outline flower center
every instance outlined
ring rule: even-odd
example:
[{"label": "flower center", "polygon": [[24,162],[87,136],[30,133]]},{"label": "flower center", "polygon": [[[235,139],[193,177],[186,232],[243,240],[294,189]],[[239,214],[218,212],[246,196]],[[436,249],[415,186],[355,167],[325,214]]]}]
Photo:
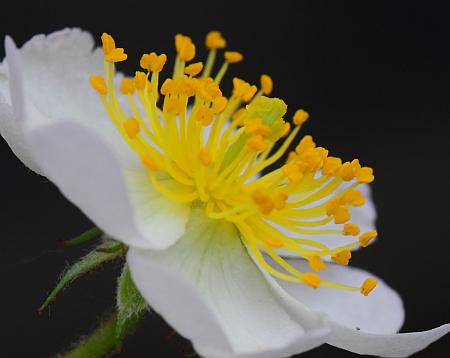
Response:
[{"label": "flower center", "polygon": [[[366,198],[355,188],[362,183],[370,183],[374,178],[372,168],[362,167],[357,159],[343,163],[340,158],[329,156],[325,148],[317,147],[310,136],[305,136],[289,154],[286,162],[282,167],[255,178],[260,173],[281,159],[296,138],[301,126],[310,116],[300,108],[293,117],[294,129],[283,118],[288,107],[281,99],[265,97],[271,93],[273,84],[268,75],[261,75],[261,89],[235,77],[230,98],[224,97],[219,86],[230,64],[241,61],[243,57],[239,52],[225,51],[223,64],[215,76],[211,76],[218,49],[225,47],[226,41],[218,31],[208,33],[205,42],[210,51],[204,66],[201,62],[185,65],[195,57],[195,46],[189,37],[180,34],[175,37],[177,55],[172,77],[159,84],[159,75],[167,60],[166,55],[153,52],[141,56],[140,65],[145,71],[136,71],[134,78],[123,78],[119,91],[128,98],[131,116],[127,114],[120,104],[114,86],[115,63],[125,60],[127,56],[122,48],[117,48],[112,37],[104,33],[102,37],[106,80],[100,76],[91,76],[91,84],[99,93],[105,109],[117,129],[147,169],[150,181],[156,190],[174,201],[190,203],[202,202],[208,217],[233,222],[240,232],[243,241],[251,255],[262,268],[279,279],[306,284],[314,288],[322,286],[360,292],[366,296],[376,285],[376,280],[369,278],[360,287],[348,286],[320,279],[316,272],[327,268],[323,258],[330,257],[335,263],[347,265],[351,256],[350,249],[360,246],[365,247],[376,235],[375,230],[361,234],[359,227],[351,222],[350,206],[362,206]],[[331,249],[321,242],[300,237],[301,235],[337,235],[360,236],[352,243]],[[300,272],[277,252],[281,247],[309,261],[312,272]]]}]

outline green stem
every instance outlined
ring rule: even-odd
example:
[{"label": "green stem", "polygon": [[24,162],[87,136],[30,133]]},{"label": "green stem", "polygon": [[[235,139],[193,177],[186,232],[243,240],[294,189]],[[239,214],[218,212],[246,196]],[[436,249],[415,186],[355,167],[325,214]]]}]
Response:
[{"label": "green stem", "polygon": [[101,357],[115,348],[117,343],[116,332],[117,314],[115,313],[105,321],[100,324],[88,337],[84,339],[72,350],[63,354],[62,358],[87,358],[85,357],[94,358]]},{"label": "green stem", "polygon": [[63,241],[63,245],[67,247],[71,247],[80,245],[85,242],[100,236],[102,232],[99,228],[95,227],[90,229],[76,237],[68,240]]}]

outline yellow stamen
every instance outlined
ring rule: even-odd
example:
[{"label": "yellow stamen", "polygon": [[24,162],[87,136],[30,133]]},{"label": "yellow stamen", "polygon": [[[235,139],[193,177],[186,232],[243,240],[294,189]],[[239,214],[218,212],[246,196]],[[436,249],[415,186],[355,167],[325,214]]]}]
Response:
[{"label": "yellow stamen", "polygon": [[106,84],[103,78],[103,77],[95,75],[94,75],[90,77],[90,82],[92,87],[96,90],[102,95],[106,95],[108,91]]},{"label": "yellow stamen", "polygon": [[347,249],[344,250],[337,253],[333,256],[331,257],[334,262],[338,264],[344,265],[348,265],[349,261],[351,258],[351,251]]},{"label": "yellow stamen", "polygon": [[270,95],[273,89],[273,81],[271,77],[269,75],[263,74],[262,76],[261,74],[260,80],[262,93],[265,95]]},{"label": "yellow stamen", "polygon": [[376,279],[372,278],[367,278],[363,283],[361,287],[361,292],[364,296],[368,296],[373,289],[377,286],[378,282]]},{"label": "yellow stamen", "polygon": [[202,70],[203,69],[203,65],[201,62],[199,62],[191,64],[185,68],[185,73],[189,75],[194,76],[198,75]]},{"label": "yellow stamen", "polygon": [[175,43],[176,49],[178,53],[179,58],[183,61],[191,61],[195,56],[195,46],[192,41],[190,37],[182,35],[183,34],[177,34],[175,37]]},{"label": "yellow stamen", "polygon": [[[121,83],[120,90],[122,94],[128,94],[133,95],[135,88],[135,86],[134,79],[124,77]],[[106,90],[106,87],[105,88]]]},{"label": "yellow stamen", "polygon": [[359,241],[362,247],[367,247],[370,241],[373,239],[377,236],[377,232],[376,230],[372,230],[364,233],[359,237]]},{"label": "yellow stamen", "polygon": [[131,117],[124,122],[124,128],[128,136],[132,139],[133,139],[139,134],[140,128],[138,121],[135,118]]},{"label": "yellow stamen", "polygon": [[226,51],[224,55],[225,60],[229,63],[235,63],[239,62],[243,60],[243,56],[241,53],[234,51]]},{"label": "yellow stamen", "polygon": [[319,276],[315,274],[311,273],[308,272],[308,273],[303,274],[301,278],[304,283],[311,287],[315,289],[315,288],[319,287],[321,281]]},{"label": "yellow stamen", "polygon": [[321,260],[320,256],[312,256],[308,258],[309,265],[312,270],[316,272],[321,270],[325,270],[326,269],[326,265],[322,259]]},{"label": "yellow stamen", "polygon": [[360,232],[360,228],[356,225],[352,223],[347,223],[344,225],[344,229],[343,234],[346,235],[357,236]]},{"label": "yellow stamen", "polygon": [[226,45],[226,41],[222,36],[222,34],[218,31],[212,31],[207,34],[205,41],[205,46],[209,49],[215,49],[224,48]]},{"label": "yellow stamen", "polygon": [[296,125],[301,125],[308,120],[309,116],[309,114],[305,111],[302,109],[300,109],[296,111],[293,118],[293,123]]}]

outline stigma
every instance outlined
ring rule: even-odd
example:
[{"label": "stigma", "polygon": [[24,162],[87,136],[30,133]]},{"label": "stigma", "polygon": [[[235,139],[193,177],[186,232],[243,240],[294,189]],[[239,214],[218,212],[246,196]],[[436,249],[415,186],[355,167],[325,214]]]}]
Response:
[{"label": "stigma", "polygon": [[[328,150],[317,145],[311,136],[305,136],[296,143],[301,126],[309,119],[309,114],[303,109],[296,110],[291,121],[285,120],[287,106],[283,100],[269,97],[273,89],[273,79],[266,74],[261,75],[259,87],[234,76],[232,80],[233,88],[229,97],[223,94],[220,85],[230,66],[243,60],[243,55],[236,51],[225,51],[218,72],[212,73],[219,51],[228,44],[219,31],[212,31],[206,35],[205,44],[210,51],[205,62],[195,61],[196,47],[190,37],[180,34],[175,36],[176,55],[172,75],[163,81],[159,76],[166,66],[167,55],[153,52],[143,54],[139,60],[140,67],[133,77],[123,79],[117,92],[114,85],[115,65],[128,57],[123,48],[117,48],[114,39],[105,32],[102,36],[105,76],[93,75],[90,79],[91,86],[97,91],[111,121],[148,173],[149,184],[162,194],[174,201],[201,205],[209,219],[232,221],[249,253],[260,267],[276,278],[309,286],[314,289],[320,286],[369,294],[378,282],[369,277],[359,286],[350,286],[321,279],[318,272],[327,269],[326,261],[331,260],[340,265],[347,265],[351,257],[351,248],[366,247],[377,235],[376,231],[360,233],[360,228],[352,222],[351,208],[365,204],[365,198],[356,186],[374,181],[373,170],[360,164],[358,159],[345,162],[338,157],[330,156]],[[354,236],[355,240],[348,244],[331,248],[319,242],[301,236],[324,235],[336,236],[337,243],[340,236]],[[311,272],[301,272],[278,253],[278,249],[284,249],[308,261]],[[122,108],[118,96],[127,96],[128,108]],[[272,171],[267,169],[284,159],[284,164]]]}]

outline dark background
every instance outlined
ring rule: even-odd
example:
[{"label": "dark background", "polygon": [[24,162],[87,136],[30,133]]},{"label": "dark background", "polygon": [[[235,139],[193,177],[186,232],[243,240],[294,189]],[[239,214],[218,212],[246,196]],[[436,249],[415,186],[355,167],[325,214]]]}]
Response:
[{"label": "dark background", "polygon": [[[405,302],[406,319],[403,331],[426,330],[450,321],[449,298],[450,210],[448,172],[449,161],[450,77],[450,10],[445,1],[296,1],[248,2],[210,1],[205,3],[160,1],[108,3],[42,2],[9,1],[2,4],[0,19],[0,38],[9,33],[20,46],[34,34],[47,33],[69,26],[78,26],[90,31],[98,38],[103,31],[111,32],[130,55],[130,60],[119,68],[130,73],[136,67],[141,53],[153,50],[166,52],[173,56],[173,36],[179,32],[191,35],[200,49],[206,32],[213,29],[222,30],[231,48],[245,53],[245,61],[232,67],[230,73],[256,83],[261,73],[270,73],[276,82],[274,95],[286,99],[292,113],[298,106],[307,109],[312,115],[303,133],[310,133],[322,145],[348,160],[356,156],[375,169],[374,197],[378,210],[379,239],[373,246],[354,255],[353,265],[365,268],[379,275],[399,291]],[[66,264],[83,254],[86,249],[62,249],[58,243],[91,227],[89,220],[64,198],[50,182],[31,173],[14,156],[4,141],[0,141],[1,189],[0,305],[1,309],[0,355],[4,357],[50,357],[94,325],[106,309],[113,306],[115,281],[121,265],[117,263],[76,282],[60,296],[45,314],[38,316],[36,310]],[[155,314],[140,325],[136,334],[129,339],[119,357],[181,357],[192,351],[187,341],[171,334],[172,330]],[[416,357],[444,357],[449,351],[449,338],[444,338]],[[301,357],[349,357],[353,354],[330,347],[321,347]]]}]

